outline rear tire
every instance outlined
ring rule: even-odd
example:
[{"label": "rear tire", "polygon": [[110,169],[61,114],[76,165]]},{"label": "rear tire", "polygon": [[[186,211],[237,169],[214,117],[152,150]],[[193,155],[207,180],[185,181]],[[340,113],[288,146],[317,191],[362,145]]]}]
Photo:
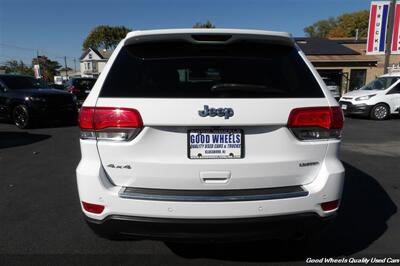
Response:
[{"label": "rear tire", "polygon": [[370,117],[375,120],[384,120],[388,118],[390,113],[389,107],[385,104],[380,103],[376,105],[371,109]]},{"label": "rear tire", "polygon": [[13,122],[18,128],[23,129],[29,128],[31,124],[31,119],[29,111],[27,106],[23,104],[21,104],[16,106],[15,106],[12,111],[12,120]]}]

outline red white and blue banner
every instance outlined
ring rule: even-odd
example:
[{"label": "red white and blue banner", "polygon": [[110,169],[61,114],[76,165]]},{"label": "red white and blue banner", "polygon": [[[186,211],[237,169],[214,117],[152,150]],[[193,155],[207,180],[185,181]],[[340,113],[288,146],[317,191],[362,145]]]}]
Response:
[{"label": "red white and blue banner", "polygon": [[41,78],[40,67],[39,65],[35,64],[33,67],[34,71],[34,75],[36,79],[37,79]]},{"label": "red white and blue banner", "polygon": [[387,29],[388,17],[390,6],[390,1],[372,1],[371,4],[369,22],[368,36],[367,43],[367,47],[366,54],[385,54],[386,38],[386,33]]},{"label": "red white and blue banner", "polygon": [[394,18],[392,42],[391,49],[391,53],[396,54],[400,54],[400,2],[396,2],[395,9],[395,13]]}]

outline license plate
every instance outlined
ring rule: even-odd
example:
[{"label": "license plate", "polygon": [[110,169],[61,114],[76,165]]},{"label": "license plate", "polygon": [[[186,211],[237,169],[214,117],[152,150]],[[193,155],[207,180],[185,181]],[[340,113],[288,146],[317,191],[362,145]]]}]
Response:
[{"label": "license plate", "polygon": [[343,104],[342,103],[341,107],[344,111],[345,110],[347,109],[347,105]]},{"label": "license plate", "polygon": [[218,129],[214,130],[210,129],[211,130],[190,130],[188,133],[188,157],[191,159],[238,159],[243,157],[243,151],[244,147],[243,134],[242,130],[236,129]]},{"label": "license plate", "polygon": [[90,93],[92,91],[90,90],[85,90],[85,93]]}]

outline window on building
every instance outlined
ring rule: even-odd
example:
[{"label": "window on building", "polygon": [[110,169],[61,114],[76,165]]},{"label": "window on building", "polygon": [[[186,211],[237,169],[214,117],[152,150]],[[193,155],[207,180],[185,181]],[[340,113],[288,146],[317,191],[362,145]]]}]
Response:
[{"label": "window on building", "polygon": [[87,64],[87,69],[90,70],[91,68],[91,63],[89,61]]},{"label": "window on building", "polygon": [[350,75],[350,81],[349,88],[350,92],[352,90],[358,89],[365,85],[366,79],[366,69],[352,69]]},{"label": "window on building", "polygon": [[90,52],[88,56],[90,60],[91,58],[92,60],[92,54]]}]

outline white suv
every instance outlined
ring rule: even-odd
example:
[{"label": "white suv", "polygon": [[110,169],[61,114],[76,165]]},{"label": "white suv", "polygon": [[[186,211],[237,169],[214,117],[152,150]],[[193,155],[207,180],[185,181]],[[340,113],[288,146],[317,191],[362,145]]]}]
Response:
[{"label": "white suv", "polygon": [[110,237],[117,233],[149,238],[195,239],[251,237],[289,237],[300,232],[317,231],[320,225],[334,217],[339,207],[344,177],[344,169],[338,157],[343,119],[341,110],[318,74],[287,33],[253,30],[215,29],[174,29],[131,32],[120,42],[80,110],[81,146],[82,158],[77,169],[77,180],[82,209],[88,223],[100,235]]},{"label": "white suv", "polygon": [[400,114],[400,74],[398,71],[393,73],[385,74],[372,81],[359,89],[347,93],[342,96],[339,102],[343,110],[344,114],[369,116],[373,119],[378,120],[383,120],[389,118],[391,114]]}]

